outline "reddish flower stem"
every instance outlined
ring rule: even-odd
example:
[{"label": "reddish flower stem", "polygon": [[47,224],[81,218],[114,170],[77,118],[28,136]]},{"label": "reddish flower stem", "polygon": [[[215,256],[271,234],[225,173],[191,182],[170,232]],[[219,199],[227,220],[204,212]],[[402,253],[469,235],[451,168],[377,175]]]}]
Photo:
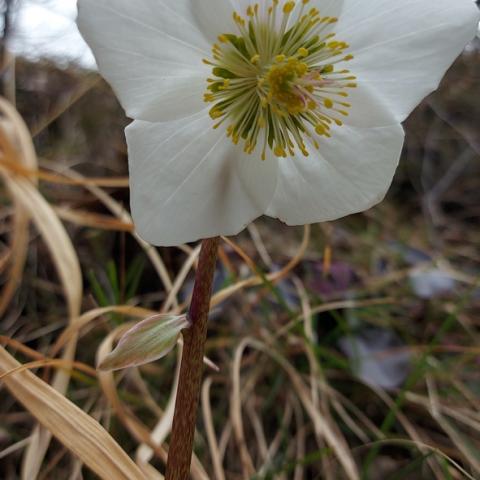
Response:
[{"label": "reddish flower stem", "polygon": [[203,370],[203,359],[204,355],[211,296],[219,243],[219,238],[203,240],[202,244],[189,313],[189,317],[192,324],[189,328],[183,331],[183,337],[184,343],[177,396],[167,463],[166,480],[185,480],[189,478],[194,436]]}]

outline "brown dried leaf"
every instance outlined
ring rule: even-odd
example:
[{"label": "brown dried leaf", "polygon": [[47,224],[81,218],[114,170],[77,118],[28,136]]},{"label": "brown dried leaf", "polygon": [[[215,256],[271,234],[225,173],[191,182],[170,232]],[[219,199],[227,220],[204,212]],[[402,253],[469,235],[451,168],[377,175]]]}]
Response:
[{"label": "brown dried leaf", "polygon": [[[144,480],[145,476],[142,472],[100,424],[55,390],[29,371],[20,371],[4,377],[3,382],[20,403],[34,415],[39,422],[47,429],[67,448],[78,457],[101,478],[107,480]],[[4,348],[0,346],[0,375],[22,366]]]}]

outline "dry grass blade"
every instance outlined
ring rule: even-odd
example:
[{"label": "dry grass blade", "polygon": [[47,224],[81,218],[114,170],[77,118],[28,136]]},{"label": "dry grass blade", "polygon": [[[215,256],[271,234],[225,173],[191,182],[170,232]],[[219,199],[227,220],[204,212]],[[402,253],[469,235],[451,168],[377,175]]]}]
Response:
[{"label": "dry grass blade", "polygon": [[371,448],[371,447],[385,445],[385,446],[392,445],[402,446],[409,449],[413,447],[418,449],[422,448],[435,454],[444,459],[458,470],[466,479],[473,480],[478,480],[478,479],[469,474],[461,465],[452,458],[439,449],[423,442],[403,439],[384,439],[361,446],[362,449]]},{"label": "dry grass blade", "polygon": [[82,179],[71,179],[42,169],[30,168],[12,162],[5,159],[1,159],[0,164],[10,171],[10,172],[21,176],[28,177],[33,180],[37,179],[47,181],[54,184],[76,186],[84,186],[93,185],[98,187],[111,188],[127,188],[129,184],[128,177],[93,177]]},{"label": "dry grass blade", "polygon": [[95,74],[93,74],[86,79],[77,89],[76,91],[72,92],[68,101],[61,102],[53,112],[51,112],[49,116],[41,118],[40,122],[32,128],[32,136],[36,136],[44,130],[70,108],[73,104],[79,100],[101,81],[101,77]]},{"label": "dry grass blade", "polygon": [[[162,259],[155,248],[146,242],[134,231],[132,235],[136,240],[144,251],[152,263],[167,292],[170,292],[173,286],[169,273]],[[84,186],[124,224],[134,224],[131,216],[124,207],[103,190],[94,185],[87,184]],[[86,178],[74,171],[69,169],[62,169],[62,174],[67,176],[75,180],[83,180]],[[53,170],[59,169],[58,165],[53,162],[49,164]],[[175,307],[178,303],[176,297],[174,300]]]},{"label": "dry grass blade", "polygon": [[0,297],[0,318],[4,314],[20,283],[23,270],[27,254],[29,238],[28,232],[29,228],[29,218],[28,214],[25,210],[18,202],[14,202],[14,217],[10,239],[10,247],[8,279],[1,292]]},{"label": "dry grass blade", "polygon": [[146,464],[139,464],[140,467],[145,474],[148,479],[151,480],[164,480],[164,476],[148,463],[144,463]]},{"label": "dry grass blade", "polygon": [[80,330],[88,325],[95,320],[109,313],[116,313],[137,318],[146,318],[157,313],[155,311],[127,305],[118,305],[116,306],[102,307],[86,312],[79,317],[77,321],[66,328],[59,337],[51,349],[50,354],[52,357],[68,343],[70,339],[79,335]]},{"label": "dry grass blade", "polygon": [[[443,478],[443,472],[438,464],[437,459],[428,455],[428,449],[423,446],[420,435],[415,427],[405,414],[399,411],[396,414],[398,420],[413,441],[418,443],[420,452],[426,456],[427,462],[432,470],[432,471],[437,479],[442,480]],[[388,406],[391,409],[396,408],[393,400],[387,393],[380,389],[371,387],[375,392]]]},{"label": "dry grass blade", "polygon": [[74,210],[70,208],[55,207],[55,212],[64,220],[80,226],[94,228],[104,230],[119,231],[131,233],[134,229],[133,224],[127,223],[110,216],[97,214],[85,211]]},{"label": "dry grass blade", "polygon": [[272,259],[262,239],[259,231],[255,223],[251,223],[247,228],[252,240],[259,255],[263,262],[266,266],[271,267],[273,263]]},{"label": "dry grass blade", "polygon": [[468,461],[477,474],[480,474],[480,453],[466,436],[461,433],[459,429],[443,415],[439,406],[439,395],[434,381],[431,375],[427,375],[427,380],[430,402],[430,412],[432,416],[447,434],[458,449]]},{"label": "dry grass blade", "polygon": [[210,400],[210,389],[213,381],[211,377],[210,377],[205,380],[202,388],[201,401],[202,410],[210,453],[212,460],[215,477],[216,480],[225,480],[225,472],[222,465],[222,460],[214,428]]},{"label": "dry grass blade", "polygon": [[[4,377],[3,381],[18,401],[22,403],[42,425],[50,431],[60,442],[77,456],[102,479],[109,480],[144,480],[145,476],[142,472],[117,444],[113,439],[97,422],[50,386],[28,371],[23,371]],[[0,374],[22,367],[20,363],[15,360],[4,348],[0,346]]]},{"label": "dry grass blade", "polygon": [[30,437],[27,437],[11,445],[0,452],[0,460],[15,452],[19,450],[23,450],[28,444],[30,441]]},{"label": "dry grass blade", "polygon": [[232,425],[236,442],[239,450],[242,468],[243,478],[247,480],[253,476],[255,472],[255,467],[251,456],[248,450],[243,426],[242,413],[241,377],[241,366],[243,354],[249,342],[246,340],[240,344],[235,353],[232,368],[232,386],[230,400],[230,418]]},{"label": "dry grass blade", "polygon": [[[275,283],[283,279],[300,263],[308,247],[310,239],[311,227],[307,224],[304,228],[304,235],[300,246],[294,257],[280,270],[267,275],[266,278],[269,282]],[[246,288],[262,285],[264,281],[261,277],[255,275],[244,280],[238,282],[217,292],[212,298],[211,304],[211,308],[215,307],[236,293]],[[238,252],[242,251],[241,247],[236,246],[235,250]]]},{"label": "dry grass blade", "polygon": [[[312,308],[308,315],[310,315],[342,309],[353,309],[384,305],[392,303],[395,303],[395,299],[391,297],[386,297],[384,298],[361,300],[346,300],[324,303],[316,307]],[[296,324],[300,321],[305,320],[305,315],[303,312],[290,322],[279,329],[274,335],[275,338],[279,338],[289,332],[295,324]]]},{"label": "dry grass blade", "polygon": [[293,415],[293,411],[292,402],[288,399],[279,428],[274,438],[271,442],[266,453],[266,458],[263,464],[259,470],[260,476],[265,476],[268,470],[275,467],[274,461],[276,456],[280,450],[282,446],[282,442],[284,441],[285,432],[289,432],[289,428]]},{"label": "dry grass blade", "polygon": [[306,429],[304,425],[304,418],[302,410],[300,403],[296,397],[292,394],[290,395],[294,411],[296,426],[297,433],[296,438],[296,463],[293,480],[302,480],[305,476],[303,461],[306,455]]},{"label": "dry grass blade", "polygon": [[[29,214],[49,249],[62,284],[68,306],[69,322],[73,323],[79,314],[82,298],[82,277],[79,263],[75,250],[65,229],[52,208],[40,193],[32,182],[24,178],[11,174],[0,168],[13,198]],[[0,100],[0,108],[5,118],[13,128],[10,136],[5,130],[0,130],[0,142],[3,155],[6,160],[12,163],[21,164],[26,162],[22,159],[28,152],[28,156],[35,156],[32,142],[27,129],[22,119],[14,108],[4,100]],[[36,478],[51,438],[50,433],[46,431],[41,431],[37,428],[34,433],[24,458],[22,477],[29,480]],[[63,371],[58,371],[53,382],[53,387],[61,393],[65,393],[69,382],[69,374]],[[63,356],[63,360],[72,361],[74,357],[76,345],[76,339],[72,338],[66,346]]]},{"label": "dry grass blade", "polygon": [[[151,440],[157,445],[162,445],[170,433],[173,421],[177,389],[180,370],[180,362],[183,349],[183,345],[179,341],[177,356],[177,365],[175,370],[175,374],[170,396],[167,405],[155,427],[153,429],[151,433]],[[143,443],[137,449],[135,458],[138,464],[149,462],[154,455],[154,451],[147,444]]]},{"label": "dry grass blade", "polygon": [[169,293],[167,298],[164,303],[161,310],[163,312],[167,312],[174,304],[175,300],[184,284],[186,278],[191,269],[197,260],[200,253],[200,244],[192,251],[184,263],[173,284],[172,288]]},{"label": "dry grass blade", "polygon": [[[310,368],[310,384],[311,400],[315,409],[321,413],[329,422],[334,433],[337,437],[341,437],[341,433],[336,424],[331,417],[325,377],[312,346],[317,343],[317,337],[314,330],[313,323],[312,310],[306,289],[303,284],[298,278],[294,278],[293,281],[296,287],[301,303],[302,312],[304,321],[304,330],[306,341],[302,340],[298,342],[305,352]],[[328,457],[322,456],[321,460],[322,464],[323,474],[325,480],[333,480],[333,474]],[[315,432],[317,439],[318,446],[320,450],[324,448],[324,440],[320,432],[316,427]],[[320,399],[320,392],[323,394]],[[293,341],[297,340],[292,338]]]},{"label": "dry grass blade", "polygon": [[241,343],[237,349],[236,354],[236,360],[242,356],[243,352],[247,347],[251,347],[260,351],[271,357],[275,361],[285,370],[305,410],[309,416],[318,435],[321,436],[334,452],[343,468],[347,478],[350,480],[358,480],[360,477],[351,453],[343,437],[338,434],[332,426],[330,422],[320,411],[316,409],[311,399],[311,393],[299,374],[291,364],[271,347],[264,344],[254,339],[246,338]]},{"label": "dry grass blade", "polygon": [[[434,406],[445,416],[446,415],[465,425],[480,431],[480,415],[474,411],[464,409],[460,410],[449,406],[444,402],[438,400]],[[430,398],[422,396],[412,392],[407,392],[406,397],[408,401],[416,405],[420,405],[429,411],[431,410],[431,402]]]},{"label": "dry grass blade", "polygon": [[47,358],[37,351],[26,346],[22,343],[12,338],[0,335],[0,343],[11,347],[27,356],[39,360],[43,360]]},{"label": "dry grass blade", "polygon": [[62,359],[43,359],[20,365],[16,368],[5,372],[0,374],[0,381],[4,381],[6,377],[10,376],[23,371],[39,368],[50,367],[62,368],[66,370],[70,370],[74,368],[93,377],[96,377],[96,371],[89,366],[81,362],[69,362]]},{"label": "dry grass blade", "polygon": [[[264,472],[270,467],[268,455],[269,451],[269,447],[262,421],[261,414],[257,411],[255,398],[253,396],[248,398],[245,404],[245,413],[248,419],[252,429],[252,435],[249,436],[249,445],[256,453],[258,459],[257,463],[262,466],[256,468],[256,470],[260,476],[264,476]],[[256,448],[254,445],[254,438],[256,442]]]},{"label": "dry grass blade", "polygon": [[[20,282],[27,254],[29,238],[29,228],[30,218],[27,211],[16,198],[13,198],[13,208],[14,216],[10,238],[10,268],[6,282],[1,292],[0,299],[0,318],[4,314],[6,309],[15,293]],[[23,150],[20,158],[27,167],[36,168],[37,162],[36,156],[29,142],[25,141],[19,143]],[[29,135],[23,122],[19,122],[14,127],[9,120],[2,120],[1,125],[1,130],[10,130],[15,127],[17,135],[20,135],[22,139],[28,139]],[[0,108],[5,112],[10,113],[9,118],[14,116],[14,109],[8,102],[0,98]],[[6,159],[5,152],[2,152],[1,161]],[[8,189],[10,183],[4,175]],[[9,136],[4,132],[5,138]]]}]

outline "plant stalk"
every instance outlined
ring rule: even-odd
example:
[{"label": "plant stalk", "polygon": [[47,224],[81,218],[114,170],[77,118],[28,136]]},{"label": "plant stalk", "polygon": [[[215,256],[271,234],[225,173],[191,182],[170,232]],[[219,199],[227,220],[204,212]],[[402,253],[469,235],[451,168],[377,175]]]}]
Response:
[{"label": "plant stalk", "polygon": [[184,343],[176,402],[166,472],[166,480],[185,480],[189,478],[194,436],[203,370],[203,360],[207,335],[208,317],[219,243],[220,238],[205,239],[202,244],[189,313],[191,326],[182,332]]}]

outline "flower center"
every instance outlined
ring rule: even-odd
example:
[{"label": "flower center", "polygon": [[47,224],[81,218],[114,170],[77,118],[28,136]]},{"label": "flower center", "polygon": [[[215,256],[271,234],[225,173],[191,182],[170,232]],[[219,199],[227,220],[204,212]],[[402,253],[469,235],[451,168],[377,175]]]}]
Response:
[{"label": "flower center", "polygon": [[222,34],[213,46],[211,60],[204,59],[204,63],[212,66],[212,78],[208,78],[208,87],[203,99],[214,104],[210,111],[211,118],[215,120],[214,129],[225,124],[227,134],[236,145],[243,140],[245,153],[252,153],[261,145],[261,158],[265,160],[267,148],[280,157],[294,156],[297,148],[307,157],[309,153],[305,144],[306,138],[318,150],[317,137],[330,137],[333,125],[341,126],[350,106],[345,100],[349,95],[347,90],[356,87],[355,78],[347,69],[342,68],[341,64],[354,58],[344,51],[350,47],[347,43],[335,40],[331,29],[338,19],[334,17],[322,16],[314,7],[307,12],[308,0],[300,0],[298,7],[294,1],[287,1],[281,9],[278,0],[272,0],[270,5],[266,0],[261,8],[258,3],[247,8],[246,19],[234,11],[233,18],[238,30],[237,34]]}]

